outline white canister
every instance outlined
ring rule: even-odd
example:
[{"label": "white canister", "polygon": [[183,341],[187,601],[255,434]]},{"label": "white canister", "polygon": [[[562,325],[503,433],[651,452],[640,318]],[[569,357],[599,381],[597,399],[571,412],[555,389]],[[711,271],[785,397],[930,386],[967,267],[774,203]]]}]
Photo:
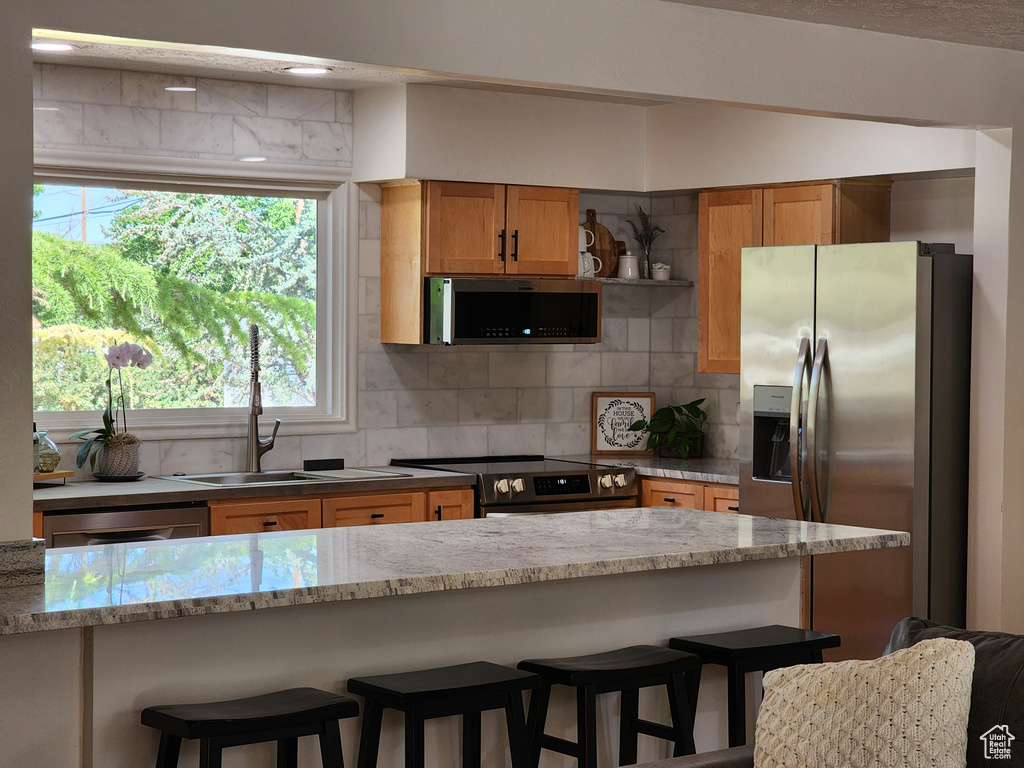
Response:
[{"label": "white canister", "polygon": [[617,276],[618,278],[635,280],[639,278],[638,259],[628,250],[624,256],[620,256]]}]

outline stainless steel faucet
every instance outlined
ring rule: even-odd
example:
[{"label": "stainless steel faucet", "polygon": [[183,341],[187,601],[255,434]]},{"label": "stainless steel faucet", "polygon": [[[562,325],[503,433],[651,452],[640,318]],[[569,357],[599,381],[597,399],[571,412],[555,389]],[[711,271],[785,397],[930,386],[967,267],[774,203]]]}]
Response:
[{"label": "stainless steel faucet", "polygon": [[261,472],[261,456],[273,448],[277,433],[282,422],[277,418],[270,438],[260,439],[258,418],[263,412],[261,398],[261,389],[259,381],[259,331],[257,325],[251,324],[249,332],[250,358],[250,399],[248,419],[246,462],[245,472]]}]

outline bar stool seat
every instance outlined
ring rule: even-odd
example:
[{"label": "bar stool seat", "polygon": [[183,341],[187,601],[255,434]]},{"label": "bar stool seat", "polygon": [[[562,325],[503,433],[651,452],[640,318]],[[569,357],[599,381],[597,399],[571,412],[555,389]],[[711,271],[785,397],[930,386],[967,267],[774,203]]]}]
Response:
[{"label": "bar stool seat", "polygon": [[523,709],[522,691],[543,686],[545,681],[538,675],[483,661],[439,668],[349,679],[347,686],[349,692],[365,697],[358,762],[358,768],[375,768],[378,756],[383,709],[392,708],[405,713],[405,768],[424,768],[424,720],[461,714],[463,720],[462,768],[480,768],[481,712],[494,709],[505,709],[512,768],[528,768],[529,744]]},{"label": "bar stool seat", "polygon": [[312,688],[294,688],[247,698],[195,704],[182,704],[147,707],[141,713],[141,724],[161,730],[161,737],[156,766],[160,768],[173,768],[177,765],[182,739],[200,739],[200,768],[220,768],[222,748],[269,741],[278,741],[277,768],[291,768],[297,764],[297,741],[300,736],[319,735],[323,768],[344,768],[338,720],[357,716],[360,710],[355,699]]},{"label": "bar stool seat", "polygon": [[765,672],[782,667],[808,663],[822,663],[822,649],[840,646],[840,635],[780,625],[771,625],[727,632],[672,638],[669,644],[672,648],[696,654],[703,663],[727,666],[728,675],[729,747],[746,744],[745,674],[749,672],[758,671]]},{"label": "bar stool seat", "polygon": [[[619,765],[632,765],[637,761],[638,734],[642,733],[674,742],[674,756],[694,753],[693,718],[699,688],[701,665],[697,655],[656,646],[640,645],[594,654],[574,657],[523,660],[518,668],[543,675],[548,684],[531,696],[527,727],[531,735],[531,767],[537,768],[541,749],[548,749],[578,758],[580,768],[595,768],[597,764],[596,699],[597,694],[621,691]],[[544,733],[551,684],[575,687],[577,694],[577,742],[572,742]],[[638,715],[639,688],[665,685],[667,689],[672,723],[668,726],[640,719]]]}]

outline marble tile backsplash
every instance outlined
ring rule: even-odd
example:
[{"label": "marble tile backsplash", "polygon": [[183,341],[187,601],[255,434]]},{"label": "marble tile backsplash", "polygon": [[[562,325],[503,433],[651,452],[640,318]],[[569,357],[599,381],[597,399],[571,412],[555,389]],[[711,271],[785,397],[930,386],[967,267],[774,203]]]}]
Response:
[{"label": "marble tile backsplash", "polygon": [[[35,113],[35,147],[206,159],[235,159],[248,155],[265,156],[269,162],[350,167],[352,163],[352,100],[350,92],[92,68],[37,64],[34,69]],[[164,91],[167,85],[193,86],[197,91],[184,93]]]},{"label": "marble tile backsplash", "polygon": [[[583,454],[591,445],[591,394],[595,391],[653,391],[660,405],[706,397],[710,454],[721,459],[738,456],[738,376],[698,374],[696,370],[696,287],[604,284],[602,343],[595,345],[436,348],[380,344],[380,191],[374,184],[361,186],[358,217],[357,422],[358,432],[333,435],[289,435],[286,421],[274,449],[262,458],[265,469],[295,468],[303,459],[342,455],[350,466],[386,464],[392,457],[501,453]],[[35,146],[178,157],[228,158],[256,153],[282,163],[351,166],[352,157],[352,102],[348,92],[46,65],[35,67],[35,106],[57,106],[57,111],[36,111]],[[590,207],[615,238],[637,252],[627,220],[640,204],[666,232],[656,242],[652,260],[671,264],[673,278],[697,279],[697,195],[634,195],[582,192],[580,199],[581,218]],[[245,439],[148,441],[143,445],[142,468],[149,474],[233,470],[244,465]],[[197,87],[195,94],[164,92],[168,80]],[[75,445],[62,445],[62,468],[74,468]]]}]

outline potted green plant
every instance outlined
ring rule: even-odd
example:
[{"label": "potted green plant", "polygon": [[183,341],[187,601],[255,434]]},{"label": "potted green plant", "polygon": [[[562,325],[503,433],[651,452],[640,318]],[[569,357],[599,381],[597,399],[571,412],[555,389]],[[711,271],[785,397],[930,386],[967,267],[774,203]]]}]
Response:
[{"label": "potted green plant", "polygon": [[707,413],[700,407],[706,398],[700,398],[682,405],[671,405],[660,408],[653,413],[649,421],[641,419],[635,422],[629,427],[629,431],[640,431],[648,433],[646,449],[659,449],[661,456],[677,455],[686,458],[698,458],[703,455],[704,439],[704,425],[707,419]]}]

